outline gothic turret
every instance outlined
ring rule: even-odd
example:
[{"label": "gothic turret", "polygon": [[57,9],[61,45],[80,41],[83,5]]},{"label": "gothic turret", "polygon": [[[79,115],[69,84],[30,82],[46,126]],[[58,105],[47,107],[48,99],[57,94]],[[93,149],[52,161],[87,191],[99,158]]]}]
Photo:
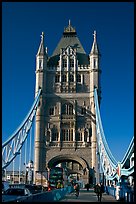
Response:
[{"label": "gothic turret", "polygon": [[[93,34],[94,38],[92,48],[89,56],[90,58],[90,92],[92,93],[94,92],[94,88],[97,87],[98,89],[98,95],[99,93],[100,81],[100,77],[99,60],[100,54],[97,43],[96,38],[96,32],[95,30]],[[96,138],[96,126],[95,122],[96,118],[95,117],[93,121],[92,119],[92,136],[91,140],[92,144],[92,169],[94,169],[94,172],[97,172],[98,170],[96,152],[97,147],[96,144],[97,139]],[[92,115],[95,115],[95,107],[94,98],[92,101]],[[96,181],[98,176],[99,175],[95,175]]]},{"label": "gothic turret", "polygon": [[36,96],[39,89],[39,86],[42,90],[42,93],[40,97],[40,102],[36,112],[36,117],[35,136],[35,171],[45,171],[45,163],[46,149],[45,144],[46,144],[45,140],[45,136],[44,127],[43,129],[45,122],[45,95],[44,97],[46,90],[46,79],[47,61],[47,51],[45,50],[44,43],[44,33],[42,32],[40,45],[36,56],[36,83],[35,94]]},{"label": "gothic turret", "polygon": [[90,55],[90,65],[92,77],[91,76],[92,82],[90,85],[90,91],[94,91],[94,87],[97,87],[99,92],[100,92],[100,72],[101,72],[99,63],[100,55],[100,54],[98,46],[96,39],[96,32],[95,30],[93,34],[94,38],[94,39],[91,51],[89,57]]},{"label": "gothic turret", "polygon": [[46,77],[47,61],[47,47],[45,50],[44,43],[44,32],[42,32],[40,45],[36,56],[36,95],[40,86],[41,87],[43,92],[45,92],[46,85],[45,87],[46,80],[45,77]]}]

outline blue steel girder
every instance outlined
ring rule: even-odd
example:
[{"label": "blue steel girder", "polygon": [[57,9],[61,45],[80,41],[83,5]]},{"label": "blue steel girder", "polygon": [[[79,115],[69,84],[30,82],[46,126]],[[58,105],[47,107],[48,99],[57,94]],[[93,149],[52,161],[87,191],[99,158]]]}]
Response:
[{"label": "blue steel girder", "polygon": [[[98,101],[97,91],[95,88],[94,93],[95,108],[96,116],[96,122],[97,140],[97,146],[98,150],[100,157],[99,155],[100,160],[100,164],[104,174],[107,179],[112,180],[116,178],[118,178],[117,169],[118,163],[113,156],[108,146],[104,133],[101,120],[99,108]],[[127,176],[131,175],[134,171],[134,166],[127,169],[123,168],[127,159],[129,159],[134,151],[134,137],[133,137],[128,148],[124,157],[122,160],[121,164],[121,168],[120,172],[121,176],[125,175]]]},{"label": "blue steel girder", "polygon": [[107,176],[107,171],[108,173],[108,174],[112,174],[114,169],[114,171],[115,171],[117,167],[117,162],[113,156],[110,151],[104,135],[104,132],[102,126],[100,115],[98,103],[97,93],[95,89],[94,97],[95,101],[96,120],[96,124],[97,138],[97,144],[98,150],[100,157],[100,159],[101,167],[105,176]]},{"label": "blue steel girder", "polygon": [[31,129],[35,114],[36,114],[36,110],[38,106],[40,98],[41,90],[40,88],[36,97],[33,104],[29,112],[22,123],[21,124],[17,129],[11,136],[7,141],[2,144],[2,169],[4,169],[11,164],[11,163],[15,158],[19,153],[20,155],[20,150],[22,147],[29,133],[30,129]]},{"label": "blue steel girder", "polygon": [[133,138],[132,138],[128,148],[121,162],[122,168],[124,166],[126,161],[128,160],[126,159],[130,159],[131,156],[134,151],[134,135]]}]

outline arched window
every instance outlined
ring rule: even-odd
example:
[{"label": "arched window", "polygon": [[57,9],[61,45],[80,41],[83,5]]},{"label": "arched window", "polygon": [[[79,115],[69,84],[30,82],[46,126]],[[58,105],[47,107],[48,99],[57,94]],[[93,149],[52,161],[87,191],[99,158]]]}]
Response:
[{"label": "arched window", "polygon": [[49,115],[54,115],[54,107],[51,107],[49,110]]},{"label": "arched window", "polygon": [[96,68],[96,59],[94,57],[93,63],[93,67]]},{"label": "arched window", "polygon": [[86,114],[86,108],[84,107],[81,108],[81,113],[82,115]]},{"label": "arched window", "polygon": [[42,68],[42,60],[39,60],[39,68]]},{"label": "arched window", "polygon": [[77,74],[77,83],[81,83],[81,75],[79,74]]},{"label": "arched window", "polygon": [[73,105],[72,104],[68,104],[67,114],[69,115],[73,115]]},{"label": "arched window", "polygon": [[50,140],[50,131],[47,131],[47,136],[46,141],[49,142]]},{"label": "arched window", "polygon": [[74,59],[70,59],[70,67],[74,67]]},{"label": "arched window", "polygon": [[62,137],[63,141],[73,141],[73,129],[62,129]]},{"label": "arched window", "polygon": [[88,133],[85,129],[84,134],[84,141],[87,142]]},{"label": "arched window", "polygon": [[60,81],[60,76],[61,75],[57,74],[55,76],[55,83],[61,82]]},{"label": "arched window", "polygon": [[52,141],[58,141],[58,134],[57,130],[53,130],[52,133]]},{"label": "arched window", "polygon": [[69,77],[69,82],[74,82],[74,78],[73,74],[70,74]]},{"label": "arched window", "polygon": [[62,64],[63,68],[65,68],[67,67],[67,59],[63,59],[62,61],[63,65]]},{"label": "arched window", "polygon": [[62,137],[63,141],[68,141],[67,138],[66,133],[67,135],[66,129],[62,129]]},{"label": "arched window", "polygon": [[65,74],[63,75],[62,76],[62,82],[66,82],[67,80],[67,78]]},{"label": "arched window", "polygon": [[62,109],[62,114],[71,115],[73,115],[73,105],[69,103],[70,104],[63,104]]},{"label": "arched window", "polygon": [[77,141],[82,141],[82,132],[77,132]]},{"label": "arched window", "polygon": [[68,130],[70,131],[70,141],[73,141],[73,129]]}]

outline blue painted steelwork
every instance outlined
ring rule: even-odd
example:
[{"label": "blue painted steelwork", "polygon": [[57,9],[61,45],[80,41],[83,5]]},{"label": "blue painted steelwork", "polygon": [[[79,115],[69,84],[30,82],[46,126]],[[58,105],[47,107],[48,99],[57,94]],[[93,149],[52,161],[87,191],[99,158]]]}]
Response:
[{"label": "blue painted steelwork", "polygon": [[131,154],[134,150],[134,137],[133,137],[126,152],[121,162],[122,166],[123,167],[128,158],[129,159],[131,155]]},{"label": "blue painted steelwork", "polygon": [[[112,168],[116,169],[117,165],[117,161],[116,160],[113,156],[108,146],[104,133],[101,120],[99,109],[98,100],[97,94],[97,90],[95,88],[94,95],[95,105],[96,117],[96,121],[97,135],[97,139],[98,149],[100,156],[100,161],[102,161],[103,160],[102,155],[107,157],[112,167]],[[102,146],[104,150],[103,152],[100,148],[100,141]],[[103,169],[103,164],[102,167]]]},{"label": "blue painted steelwork", "polygon": [[[97,92],[97,88],[96,90],[95,88],[94,93],[95,108],[96,114],[96,122],[97,140],[97,145],[99,157],[100,165],[105,177],[109,180],[113,180],[116,178],[118,178],[123,175],[126,176],[127,176],[131,175],[134,171],[134,166],[131,167],[127,169],[123,168],[124,166],[125,168],[125,163],[131,156],[134,151],[134,136],[132,139],[125,155],[121,162],[118,162],[116,161],[111,152],[108,146],[104,133],[101,120],[99,108]],[[117,174],[117,171],[118,165],[120,163],[120,175]],[[108,173],[107,171],[108,168]]]},{"label": "blue painted steelwork", "polygon": [[28,114],[24,120],[21,124],[8,140],[2,144],[2,169],[5,169],[15,158],[19,153],[20,155],[20,151],[27,137],[33,122],[35,114],[36,114],[36,110],[38,106],[40,98],[41,90],[40,88],[38,92],[38,93],[32,106]]}]

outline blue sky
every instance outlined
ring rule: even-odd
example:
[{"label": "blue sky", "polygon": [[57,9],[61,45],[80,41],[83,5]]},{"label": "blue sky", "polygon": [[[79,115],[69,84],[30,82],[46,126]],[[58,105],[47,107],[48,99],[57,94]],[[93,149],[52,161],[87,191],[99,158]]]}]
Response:
[{"label": "blue sky", "polygon": [[93,31],[97,30],[97,40],[101,54],[101,59],[100,64],[102,72],[101,77],[102,96],[100,112],[105,135],[111,151],[113,155],[118,161],[122,159],[134,134],[134,3],[124,2],[49,2],[31,2],[9,2],[2,4],[2,142],[8,139],[21,123],[27,114],[34,100],[35,84],[35,64],[36,56],[40,41],[40,35],[43,30],[45,33],[45,44],[48,48],[49,57],[52,54],[58,43],[62,35],[64,29],[68,24],[69,18],[73,27],[75,27],[80,41],[84,48],[84,49],[88,55],[90,52],[93,40]]}]

